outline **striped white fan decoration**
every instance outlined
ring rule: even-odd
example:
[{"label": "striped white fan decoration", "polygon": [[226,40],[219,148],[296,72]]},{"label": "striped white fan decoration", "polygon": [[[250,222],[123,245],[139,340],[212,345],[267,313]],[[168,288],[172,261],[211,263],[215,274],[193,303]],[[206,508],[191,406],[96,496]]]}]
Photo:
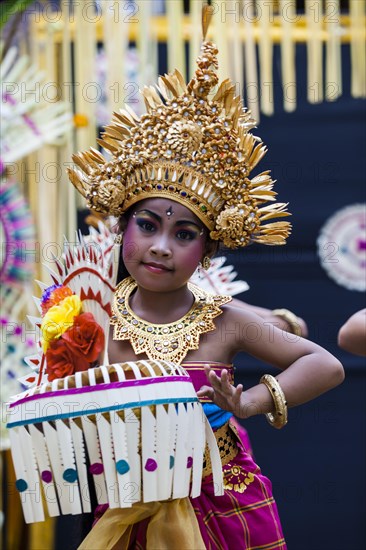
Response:
[{"label": "striped white fan decoration", "polygon": [[26,55],[19,56],[17,47],[10,47],[0,65],[0,78],[2,82],[1,105],[1,121],[0,130],[1,144],[0,155],[1,173],[8,163],[12,163],[39,149],[44,144],[52,144],[58,138],[62,137],[72,126],[72,114],[69,106],[65,102],[50,100],[45,92],[47,81],[46,74],[33,65]]},{"label": "striped white fan decoration", "polygon": [[11,404],[8,409],[8,424],[12,454],[16,475],[16,487],[20,493],[26,523],[43,521],[45,516],[41,495],[41,486],[49,515],[78,514],[91,511],[89,480],[91,476],[99,504],[108,503],[111,508],[127,508],[138,502],[162,501],[173,498],[196,497],[200,494],[204,453],[207,441],[211,461],[215,494],[223,494],[221,462],[214,435],[196,395],[195,389],[187,372],[180,366],[164,361],[138,361],[100,367],[59,379],[28,391],[26,395]]},{"label": "striped white fan decoration", "polygon": [[249,290],[249,286],[245,280],[236,280],[237,273],[232,265],[224,265],[227,257],[221,256],[211,259],[211,266],[206,270],[199,267],[191,277],[190,281],[206,291],[212,294],[233,296]]},{"label": "striped white fan decoration", "polygon": [[[110,307],[114,290],[116,270],[113,260],[115,250],[113,236],[104,225],[100,223],[99,232],[93,228],[89,228],[89,236],[84,237],[80,234],[75,236],[75,242],[70,242],[65,239],[63,255],[59,258],[53,257],[53,269],[46,265],[53,285],[67,285],[75,295],[79,296],[81,300],[83,313],[92,313],[97,323],[102,327],[105,337],[104,364],[108,364],[108,347],[109,321],[111,312]],[[28,388],[47,381],[47,367],[46,356],[42,353],[40,343],[40,329],[42,318],[27,316],[34,327],[39,353],[23,358],[33,371],[37,373],[37,380],[29,383],[29,375],[18,380]],[[37,308],[41,313],[41,298],[34,297]],[[48,288],[49,284],[38,281],[37,282],[42,291]]]}]

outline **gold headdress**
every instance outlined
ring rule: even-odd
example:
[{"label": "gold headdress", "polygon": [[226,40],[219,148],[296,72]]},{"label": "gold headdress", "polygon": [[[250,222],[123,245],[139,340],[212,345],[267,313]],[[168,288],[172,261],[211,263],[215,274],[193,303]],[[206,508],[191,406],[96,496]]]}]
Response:
[{"label": "gold headdress", "polygon": [[[259,139],[249,132],[256,125],[249,112],[244,109],[240,97],[235,97],[235,86],[228,78],[220,84],[215,95],[210,100],[209,95],[219,82],[216,72],[218,66],[216,45],[205,40],[197,63],[198,67],[188,86],[178,70],[160,77],[158,87],[145,87],[142,93],[148,112],[139,118],[126,104],[126,109],[114,114],[113,120],[98,143],[112,153],[112,160],[107,160],[95,148],[73,156],[73,160],[81,170],[69,170],[70,181],[87,200],[88,207],[104,214],[120,215],[136,202],[153,197],[171,198],[189,208],[209,228],[211,239],[220,241],[229,248],[244,246],[253,241],[273,245],[283,244],[290,231],[290,223],[281,221],[262,225],[267,220],[288,215],[285,203],[273,203],[264,207],[265,202],[275,200],[274,183],[268,170],[249,180],[249,174],[266,153],[266,148]],[[203,34],[205,38],[209,19],[209,6],[203,12]]]}]

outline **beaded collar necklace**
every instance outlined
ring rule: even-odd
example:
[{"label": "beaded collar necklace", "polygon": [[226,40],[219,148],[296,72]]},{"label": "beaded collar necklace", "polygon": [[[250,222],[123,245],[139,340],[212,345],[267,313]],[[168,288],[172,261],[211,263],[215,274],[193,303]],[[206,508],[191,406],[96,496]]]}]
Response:
[{"label": "beaded collar necklace", "polygon": [[137,288],[137,284],[132,277],[128,277],[117,286],[112,307],[113,315],[110,322],[114,327],[113,339],[118,340],[129,340],[136,355],[146,353],[149,359],[160,360],[168,360],[180,364],[190,350],[198,349],[200,335],[216,329],[213,319],[222,313],[221,306],[231,301],[231,296],[213,296],[191,283],[187,284],[194,297],[194,303],[190,310],[180,319],[168,324],[153,324],[146,321],[136,315],[129,306],[129,299],[133,291]]}]

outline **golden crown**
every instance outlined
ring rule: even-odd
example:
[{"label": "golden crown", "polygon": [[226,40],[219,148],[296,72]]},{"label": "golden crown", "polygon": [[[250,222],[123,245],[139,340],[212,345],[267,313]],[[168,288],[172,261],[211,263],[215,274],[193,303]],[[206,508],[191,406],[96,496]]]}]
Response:
[{"label": "golden crown", "polygon": [[[279,221],[262,224],[268,220],[289,215],[285,203],[264,204],[276,198],[269,170],[249,179],[249,174],[268,151],[259,138],[249,132],[256,125],[239,97],[235,97],[235,85],[228,79],[224,80],[213,96],[213,89],[217,87],[218,50],[212,42],[204,40],[194,76],[187,85],[178,70],[160,77],[157,87],[145,87],[142,92],[147,112],[139,118],[127,105],[113,116],[112,123],[108,126],[98,143],[112,154],[110,161],[94,148],[73,156],[74,163],[82,170],[69,169],[69,176],[72,183],[87,200],[87,206],[97,212],[119,216],[133,204],[146,198],[163,197],[177,201],[190,209],[209,228],[211,239],[220,241],[230,249],[256,242],[273,245],[284,244],[291,228],[289,222]],[[208,25],[207,9],[203,16],[204,38]]]}]

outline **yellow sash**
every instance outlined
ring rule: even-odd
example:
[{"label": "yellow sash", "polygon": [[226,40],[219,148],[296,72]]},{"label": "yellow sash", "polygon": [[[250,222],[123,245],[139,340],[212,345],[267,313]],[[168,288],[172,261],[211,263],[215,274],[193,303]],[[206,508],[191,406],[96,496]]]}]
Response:
[{"label": "yellow sash", "polygon": [[78,550],[126,550],[129,546],[132,529],[134,524],[150,517],[147,531],[147,537],[146,550],[157,550],[205,550],[205,545],[201,536],[197,520],[190,501],[187,497],[164,502],[136,503],[131,508],[117,509],[108,509],[79,546]]}]

